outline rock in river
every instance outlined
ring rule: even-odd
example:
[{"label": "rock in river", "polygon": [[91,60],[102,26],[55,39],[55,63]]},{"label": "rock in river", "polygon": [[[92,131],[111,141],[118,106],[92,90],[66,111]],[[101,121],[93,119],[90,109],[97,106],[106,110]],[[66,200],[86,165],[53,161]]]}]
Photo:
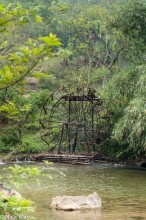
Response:
[{"label": "rock in river", "polygon": [[2,185],[4,184],[0,184],[0,195],[2,199],[6,201],[9,197],[14,196],[19,199],[23,198],[22,197],[20,193],[14,190],[10,189],[7,188]]},{"label": "rock in river", "polygon": [[71,211],[75,210],[92,209],[96,209],[101,207],[101,198],[97,195],[96,191],[88,196],[58,196],[53,198],[52,201],[51,208],[59,210]]}]

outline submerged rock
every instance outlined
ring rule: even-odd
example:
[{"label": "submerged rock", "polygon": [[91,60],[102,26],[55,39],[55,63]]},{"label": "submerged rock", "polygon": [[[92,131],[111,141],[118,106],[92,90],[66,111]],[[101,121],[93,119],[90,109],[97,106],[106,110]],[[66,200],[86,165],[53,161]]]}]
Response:
[{"label": "submerged rock", "polygon": [[9,189],[3,186],[3,184],[0,184],[0,195],[3,200],[7,200],[9,197],[14,196],[19,199],[23,198],[22,197],[20,193],[15,190]]},{"label": "submerged rock", "polygon": [[59,210],[71,211],[75,210],[92,209],[96,209],[101,207],[101,198],[97,195],[96,191],[88,196],[58,196],[53,198],[52,201],[51,208]]},{"label": "submerged rock", "polygon": [[3,159],[0,159],[0,165],[4,165],[5,164]]}]

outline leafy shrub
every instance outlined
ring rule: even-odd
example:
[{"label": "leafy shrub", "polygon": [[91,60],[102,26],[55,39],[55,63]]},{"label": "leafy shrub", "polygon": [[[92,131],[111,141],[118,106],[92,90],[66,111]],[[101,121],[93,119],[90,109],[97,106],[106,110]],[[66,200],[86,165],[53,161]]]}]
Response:
[{"label": "leafy shrub", "polygon": [[48,146],[41,140],[39,132],[38,134],[35,134],[31,133],[31,135],[29,134],[24,135],[23,139],[23,143],[21,145],[17,145],[17,148],[16,146],[14,150],[15,152],[16,153],[39,153],[47,149]]},{"label": "leafy shrub", "polygon": [[20,219],[19,216],[24,213],[26,213],[33,210],[31,206],[32,204],[33,203],[29,200],[23,199],[18,199],[17,197],[13,196],[10,197],[6,200],[8,201],[4,201],[2,197],[0,195],[0,219],[4,220],[13,219],[13,217],[16,219]]},{"label": "leafy shrub", "polygon": [[26,124],[25,127],[27,131],[35,132],[40,130],[40,126],[38,122],[36,123],[32,123],[34,124],[30,123]]},{"label": "leafy shrub", "polygon": [[8,127],[10,128],[5,128],[3,131],[3,132],[0,137],[1,147],[0,145],[0,150],[3,151],[9,151],[12,147],[13,146],[17,145],[19,142],[19,141],[16,129],[15,127]]}]

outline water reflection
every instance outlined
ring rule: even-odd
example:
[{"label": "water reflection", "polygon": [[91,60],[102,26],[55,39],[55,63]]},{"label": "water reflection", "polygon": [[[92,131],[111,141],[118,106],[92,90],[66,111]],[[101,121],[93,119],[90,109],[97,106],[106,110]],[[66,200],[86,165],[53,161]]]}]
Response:
[{"label": "water reflection", "polygon": [[98,210],[94,210],[86,211],[88,210],[84,211],[86,210],[78,211],[64,211],[52,210],[53,220],[100,220],[101,215],[101,211],[99,208]]}]

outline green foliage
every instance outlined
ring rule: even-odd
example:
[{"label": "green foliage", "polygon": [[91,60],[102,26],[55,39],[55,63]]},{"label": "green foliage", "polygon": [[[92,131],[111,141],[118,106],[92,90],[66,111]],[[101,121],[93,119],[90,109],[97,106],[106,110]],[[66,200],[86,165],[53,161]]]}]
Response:
[{"label": "green foliage", "polygon": [[[146,5],[143,0],[134,0],[130,1],[126,4],[123,5],[123,7],[119,8],[118,15],[114,17],[115,21],[113,21],[113,26],[118,29],[122,31],[122,32],[127,38],[134,39],[138,40],[143,39],[143,44],[145,41],[146,30],[144,26],[145,22],[146,10]],[[129,23],[127,24],[126,25],[126,20]]]},{"label": "green foliage", "polygon": [[[6,177],[4,182],[7,182],[9,187],[11,186],[24,189],[26,190],[27,186],[28,188],[31,181],[32,181],[35,186],[35,187],[41,185],[42,188],[41,182],[42,178],[46,178],[52,180],[52,174],[45,173],[47,169],[48,171],[48,166],[52,165],[53,164],[46,161],[45,160],[43,166],[28,167],[17,165],[7,167],[6,169],[10,171]],[[34,219],[34,216],[30,216],[30,212],[34,212],[34,203],[31,201],[23,198],[19,198],[13,195],[4,200],[3,198],[3,194],[1,192],[0,197],[0,218],[1,220],[16,219],[21,220],[19,219],[25,218]],[[54,172],[64,176],[64,173],[61,172],[54,168],[50,169]],[[4,191],[5,189],[8,193],[9,192],[8,188],[2,186]]]},{"label": "green foliage", "polygon": [[21,216],[21,214],[25,214],[31,211],[33,211],[32,204],[33,203],[29,200],[23,199],[18,199],[17,197],[13,196],[9,197],[5,203],[1,197],[0,195],[0,211],[1,215],[0,219],[5,220],[9,220],[7,219],[12,218],[14,217],[19,220]]},{"label": "green foliage", "polygon": [[41,140],[40,135],[40,129],[38,124],[37,127],[37,131],[35,127],[29,125],[29,129],[28,126],[24,126],[26,127],[24,130],[21,145],[19,142],[18,132],[17,131],[15,126],[15,128],[11,127],[9,127],[4,131],[0,132],[2,133],[0,137],[0,152],[11,152],[16,155],[20,153],[29,154],[39,153],[47,150],[48,146]]},{"label": "green foliage", "polygon": [[44,144],[40,138],[40,130],[39,133],[35,133],[35,135],[33,130],[33,132],[30,136],[30,133],[26,132],[29,134],[24,135],[23,140],[23,144],[18,146],[15,150],[16,153],[20,153],[18,152],[25,153],[39,153],[47,150],[47,145]]},{"label": "green foliage", "polygon": [[[2,193],[0,190],[0,219],[6,220],[16,218],[14,219],[18,219],[18,220],[22,218],[22,216],[25,216],[31,212],[34,211],[33,204],[33,202],[29,200],[13,195],[9,196],[5,200],[3,197],[3,191],[5,191],[8,193],[10,190],[7,188],[2,186]],[[25,173],[25,169],[21,168],[21,167],[16,165],[15,168],[11,167],[8,168],[11,169],[13,173],[13,176],[9,175],[9,187],[11,182],[12,183],[14,179],[15,179],[15,185],[18,185],[16,184],[17,180],[15,178],[17,178],[18,174],[19,176],[22,175],[22,172]],[[37,172],[35,168],[31,169],[27,169],[26,173],[28,173],[29,177],[32,176],[36,175]],[[30,218],[31,220],[31,215]],[[22,179],[22,176],[21,177]]]},{"label": "green foliage", "polygon": [[42,170],[38,167],[31,168],[29,167],[26,168],[18,165],[13,165],[15,166],[10,166],[9,169],[11,170],[12,174],[10,177],[13,178],[19,177],[20,178],[29,178],[34,176],[38,176],[39,175],[40,177]]},{"label": "green foliage", "polygon": [[12,150],[13,148],[13,146],[17,145],[19,142],[18,136],[17,134],[16,127],[8,127],[2,130],[4,131],[1,132],[0,139],[0,151],[7,151],[5,152]]},{"label": "green foliage", "polygon": [[105,101],[108,106],[109,110],[112,114],[111,115],[112,124],[113,128],[112,137],[113,139],[119,147],[115,149],[115,155],[120,158],[123,158],[131,155],[134,159],[142,157],[145,155],[145,122],[146,118],[145,113],[145,99],[146,95],[145,88],[146,82],[145,65],[143,66],[138,66],[121,71],[119,73],[115,73],[105,88],[103,96]]},{"label": "green foliage", "polygon": [[[0,209],[1,219],[3,219],[5,220],[13,218],[17,219],[21,219],[23,215],[26,216],[31,212],[34,211],[33,206],[33,202],[29,200],[27,200],[23,198],[19,198],[13,195],[4,200],[1,194],[0,195]],[[36,183],[39,184],[39,180],[36,178],[46,176],[52,179],[52,176],[43,172],[44,170],[44,168],[38,167],[25,167],[17,165],[13,165],[15,166],[10,166],[6,169],[9,169],[11,173],[7,176],[9,184],[9,185],[17,187],[17,188],[26,186],[26,184],[28,184],[27,180],[32,181],[30,180],[35,178]],[[8,189],[4,187],[5,188],[3,189],[8,191]],[[31,215],[30,218],[31,220]]]},{"label": "green foliage", "polygon": [[[145,48],[146,42],[146,19],[145,21],[146,13],[146,5],[145,1],[141,0],[131,0],[124,4],[116,10],[111,22],[111,27],[114,27],[116,31],[121,32],[122,36],[123,34],[123,39],[122,39],[125,50],[127,54],[133,58],[134,55],[134,57],[133,62],[136,58],[136,56],[141,55],[145,51],[146,47]],[[131,54],[128,53],[128,49],[129,50]]]},{"label": "green foliage", "polygon": [[84,7],[82,3],[78,2],[77,4],[73,5],[61,3],[57,5],[52,6],[50,10],[51,10],[54,17],[51,21],[51,27],[54,31],[62,40],[65,50],[61,51],[62,55],[68,58],[69,56],[74,57],[78,57],[81,55],[87,59],[85,60],[93,59],[94,55],[93,54],[93,47],[96,51],[97,48],[105,47],[105,41],[104,34],[102,29],[104,25],[102,24],[101,26],[101,19],[104,24],[104,22],[107,16],[108,18],[108,13],[106,9],[99,6],[100,5],[92,6],[91,4],[89,8],[85,3]]},{"label": "green foliage", "polygon": [[[5,181],[9,187],[21,188],[26,190],[26,189],[29,185],[31,181],[34,183],[35,187],[41,185],[41,182],[42,178],[46,178],[52,180],[52,174],[45,173],[47,172],[45,171],[49,168],[47,167],[53,164],[46,161],[45,160],[44,165],[40,166],[33,166],[28,167],[17,165],[8,166],[7,168],[3,168],[8,170],[9,172],[5,179]],[[17,219],[19,220],[28,216],[29,219],[34,219],[34,217],[30,216],[30,212],[34,211],[34,203],[31,201],[23,198],[19,198],[15,196],[10,196],[6,199],[3,198],[3,192],[1,193],[0,191],[0,219],[8,220],[9,219]],[[63,172],[57,171],[54,167],[53,172],[54,172],[64,176]],[[2,185],[2,190],[9,192],[10,190]]]},{"label": "green foliage", "polygon": [[[3,96],[0,102],[0,114],[2,117],[2,122],[9,124],[16,124],[18,129],[19,144],[22,144],[22,131],[24,126],[27,122],[30,115],[32,116],[33,114],[35,104],[32,106],[31,102],[27,101],[25,97],[21,96],[21,95],[18,91],[19,84],[22,85],[24,79],[28,74],[37,75],[37,77],[44,77],[48,76],[36,68],[37,64],[43,62],[43,60],[53,55],[57,47],[61,45],[59,40],[56,35],[50,34],[47,36],[40,37],[36,40],[29,39],[22,45],[14,47],[13,42],[11,44],[9,41],[9,36],[10,34],[13,38],[13,34],[15,38],[14,28],[19,28],[20,24],[24,23],[24,20],[29,20],[32,16],[36,18],[40,23],[40,18],[35,14],[33,10],[27,10],[19,6],[14,9],[12,8],[4,8],[2,5],[0,8],[0,27],[2,31],[0,32],[0,36],[2,47],[0,51],[1,60],[0,63],[0,90],[5,89],[5,96]],[[15,86],[15,96],[9,95],[8,94],[9,87]],[[14,50],[10,50],[12,46]],[[3,37],[3,33],[4,31],[4,39]]]},{"label": "green foliage", "polygon": [[[1,148],[0,146],[1,151],[7,151],[11,150],[16,153],[20,152],[23,153],[37,153],[42,151],[46,149],[46,146],[41,142],[39,133],[33,133],[39,131],[39,124],[38,120],[40,116],[40,110],[48,98],[51,91],[47,90],[42,90],[42,91],[34,93],[32,93],[26,100],[25,96],[20,95],[18,96],[10,97],[11,101],[7,102],[3,105],[0,108],[1,114],[5,115],[5,118],[7,118],[7,126],[4,131],[4,128],[1,135]],[[31,133],[33,135],[27,135]],[[21,138],[20,135],[20,131],[21,133]]]},{"label": "green foliage", "polygon": [[103,93],[103,97],[110,111],[114,113],[114,117],[119,117],[124,114],[123,110],[127,107],[132,97],[133,98],[135,90],[135,84],[136,84],[138,80],[140,75],[140,71],[136,70],[138,69],[133,67],[131,68],[127,68],[120,71],[120,70],[115,71],[114,75],[111,78],[107,84],[104,88]]},{"label": "green foliage", "polygon": [[[1,46],[0,55],[1,59],[0,64],[0,89],[9,87],[19,82],[31,72],[35,68],[38,63],[43,61],[44,58],[48,57],[53,55],[52,50],[57,47],[61,45],[58,38],[52,34],[47,35],[49,36],[40,37],[36,40],[31,40],[28,35],[25,43],[23,40],[23,46],[18,44],[15,47],[15,37],[18,42],[18,37],[15,32],[16,29],[20,29],[20,25],[26,21],[31,19],[32,15],[40,21],[39,17],[31,10],[28,11],[20,6],[18,6],[15,8],[4,8],[1,4],[0,11],[0,32]],[[10,39],[10,35],[11,37],[13,39]],[[11,49],[13,46],[13,50]]]},{"label": "green foliage", "polygon": [[127,146],[124,153],[123,151],[122,154],[127,153],[132,151],[135,156],[137,157],[145,154],[144,153],[144,152],[146,144],[146,140],[145,136],[146,132],[146,118],[145,105],[145,101],[144,97],[140,97],[133,99],[125,110],[125,114],[124,115],[115,125],[113,132],[113,138],[117,140],[117,142],[118,142],[124,146]]},{"label": "green foliage", "polygon": [[55,35],[50,34],[50,36],[41,38],[39,39],[44,43],[40,43],[35,41],[31,41],[27,42],[25,46],[22,47],[15,52],[9,54],[8,61],[6,65],[0,70],[0,77],[1,79],[0,84],[0,88],[6,88],[19,82],[30,73],[33,68],[37,65],[39,61],[43,60],[44,57],[51,56],[53,47],[58,47],[56,46],[62,45],[61,44],[58,39]]},{"label": "green foliage", "polygon": [[[7,101],[7,103],[1,106],[0,109],[0,113],[6,114],[8,118],[12,119],[16,119],[16,121],[19,117],[19,114],[20,116],[22,112],[26,112],[30,111],[31,106],[29,105],[24,106],[24,108],[22,109],[20,108],[19,110],[14,103],[10,101]],[[20,109],[20,113],[19,111]]]},{"label": "green foliage", "polygon": [[[0,195],[0,219],[6,220],[15,218],[16,219],[21,219],[24,215],[24,217],[28,215],[29,215],[29,219],[34,219],[34,218],[30,216],[30,212],[34,211],[33,204],[33,202],[29,200],[27,200],[23,198],[19,198],[13,195],[4,200],[1,194]],[[15,166],[10,166],[6,169],[9,169],[11,173],[7,176],[9,184],[9,185],[17,187],[17,188],[27,186],[28,184],[28,179],[30,181],[35,179],[35,183],[39,186],[40,182],[38,178],[42,179],[41,178],[46,176],[51,179],[52,179],[52,176],[50,174],[46,174],[44,171],[44,168],[38,167],[25,167],[17,165],[13,165]],[[46,163],[46,166],[50,165],[48,164],[50,163]],[[4,190],[8,190],[8,189],[4,187]],[[61,171],[60,174],[62,174]]]},{"label": "green foliage", "polygon": [[41,183],[41,179],[46,177],[50,179],[52,179],[52,175],[45,173],[45,169],[46,168],[37,166],[33,167],[26,167],[20,166],[16,164],[13,166],[11,166],[7,169],[10,169],[11,172],[8,177],[9,179],[9,183],[13,186],[15,186],[18,190],[18,188],[27,187],[28,183],[27,179],[28,181],[28,178],[30,182],[35,180],[34,184],[35,186],[39,186]]},{"label": "green foliage", "polygon": [[47,100],[50,95],[50,93],[51,93],[49,89],[43,89],[45,90],[41,90],[34,94],[34,96],[33,94],[31,98],[32,108],[35,112],[36,111],[40,108],[45,104]]}]

